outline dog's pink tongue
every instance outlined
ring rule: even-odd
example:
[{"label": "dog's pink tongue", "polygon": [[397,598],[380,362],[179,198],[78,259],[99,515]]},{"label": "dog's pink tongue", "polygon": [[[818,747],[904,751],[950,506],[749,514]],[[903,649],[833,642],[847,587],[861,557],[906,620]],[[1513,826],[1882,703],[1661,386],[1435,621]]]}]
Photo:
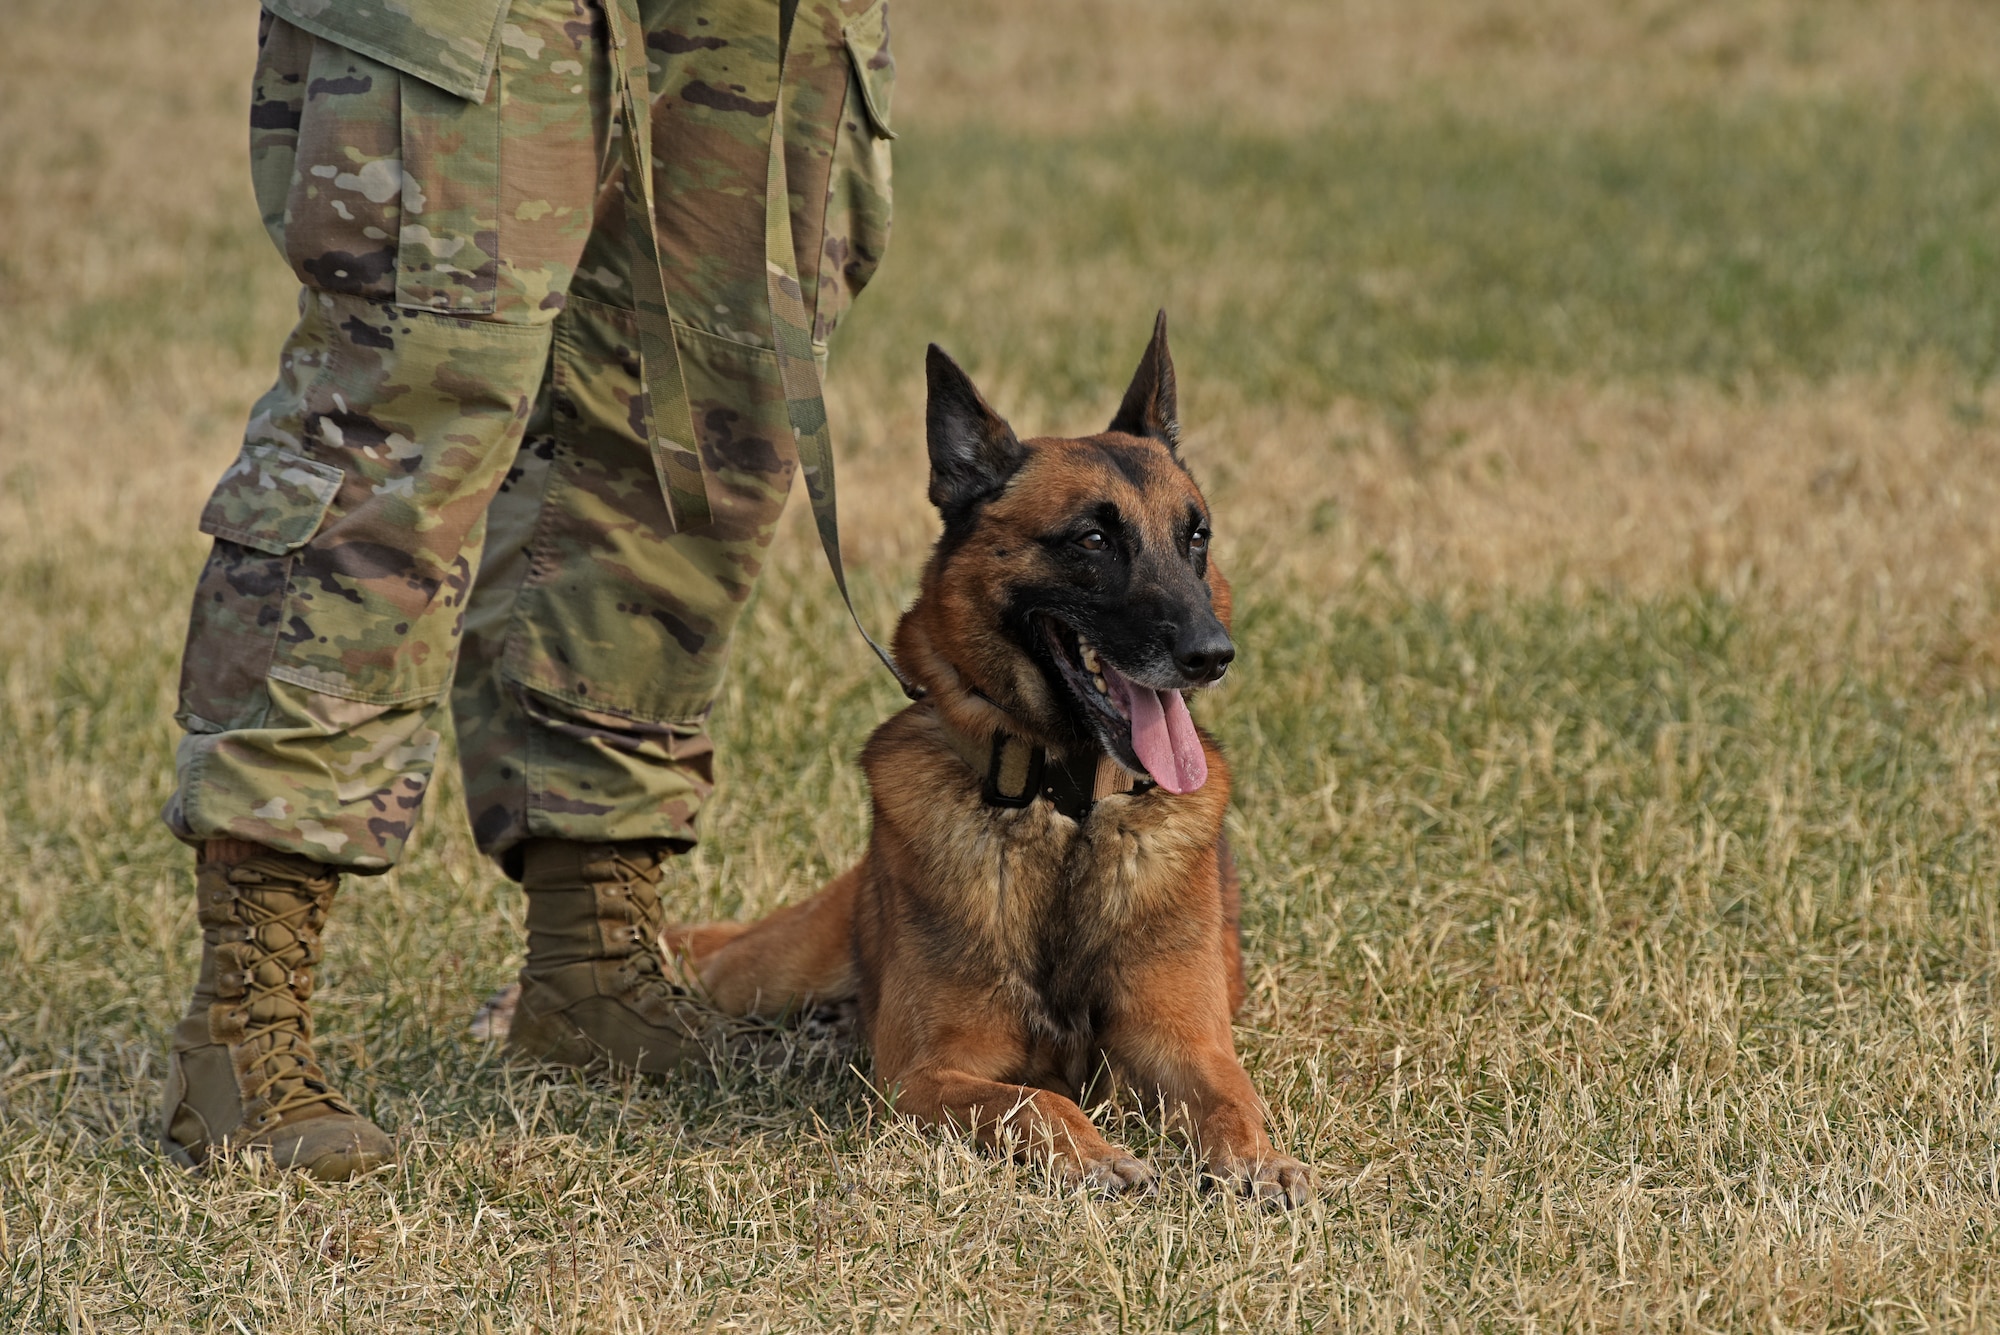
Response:
[{"label": "dog's pink tongue", "polygon": [[1127,681],[1127,703],[1131,719],[1133,749],[1155,782],[1170,793],[1180,794],[1195,791],[1206,782],[1207,772],[1205,754],[1180,691],[1158,691]]}]

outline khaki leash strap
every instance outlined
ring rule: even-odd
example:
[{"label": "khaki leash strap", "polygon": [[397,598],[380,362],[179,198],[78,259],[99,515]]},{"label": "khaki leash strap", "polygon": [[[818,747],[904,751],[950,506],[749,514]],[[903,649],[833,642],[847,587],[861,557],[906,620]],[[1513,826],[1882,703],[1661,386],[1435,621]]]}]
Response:
[{"label": "khaki leash strap", "polygon": [[926,691],[905,675],[888,652],[865,629],[855,609],[844,572],[838,528],[833,449],[818,360],[814,353],[812,316],[805,305],[802,285],[795,271],[797,264],[784,153],[785,135],[783,120],[786,104],[783,80],[774,122],[766,191],[766,262],[773,337],[799,461],[822,546],[834,578],[855,627],[911,700],[922,699]]}]

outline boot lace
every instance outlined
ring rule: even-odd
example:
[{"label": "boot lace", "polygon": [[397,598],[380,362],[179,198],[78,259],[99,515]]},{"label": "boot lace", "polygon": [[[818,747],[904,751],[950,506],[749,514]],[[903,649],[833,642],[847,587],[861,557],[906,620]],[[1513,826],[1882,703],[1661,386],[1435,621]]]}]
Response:
[{"label": "boot lace", "polygon": [[331,1087],[311,1048],[312,1024],[305,1004],[312,991],[311,969],[321,958],[317,930],[324,919],[324,903],[335,883],[331,878],[305,881],[297,886],[268,886],[253,871],[248,877],[232,871],[230,879],[238,884],[237,911],[246,934],[232,949],[244,993],[235,1003],[246,1024],[240,1045],[251,1054],[241,1072],[245,1105],[265,1104],[257,1119],[263,1125],[282,1121],[304,1109],[326,1104],[341,1112],[352,1112]]},{"label": "boot lace", "polygon": [[669,850],[664,846],[642,848],[620,848],[612,858],[613,876],[608,878],[620,887],[631,932],[631,953],[624,958],[621,971],[630,986],[639,991],[659,990],[664,996],[681,997],[686,992],[668,979],[660,955],[660,936],[665,926],[664,911],[657,889]]}]

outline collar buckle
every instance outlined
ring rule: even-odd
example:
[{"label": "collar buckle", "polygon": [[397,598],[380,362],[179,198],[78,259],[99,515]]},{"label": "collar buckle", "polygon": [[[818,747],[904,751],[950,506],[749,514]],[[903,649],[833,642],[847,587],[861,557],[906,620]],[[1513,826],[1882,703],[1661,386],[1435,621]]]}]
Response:
[{"label": "collar buckle", "polygon": [[1107,756],[1087,755],[1052,761],[1043,747],[1002,731],[992,738],[982,785],[982,799],[986,805],[1019,810],[1044,797],[1061,813],[1081,823],[1101,799],[1112,795],[1144,792],[1156,786],[1151,779],[1137,779]]},{"label": "collar buckle", "polygon": [[1042,795],[1047,761],[1045,750],[1009,733],[999,732],[993,736],[982,788],[982,799],[987,805],[1013,809],[1026,808]]}]

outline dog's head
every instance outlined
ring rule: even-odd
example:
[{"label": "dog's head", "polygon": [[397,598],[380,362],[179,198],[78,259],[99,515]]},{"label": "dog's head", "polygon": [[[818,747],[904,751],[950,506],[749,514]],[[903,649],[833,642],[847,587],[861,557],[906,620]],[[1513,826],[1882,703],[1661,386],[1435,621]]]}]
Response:
[{"label": "dog's head", "polygon": [[[934,344],[929,350],[927,430],[931,470],[929,496],[943,517],[944,531],[925,573],[922,595],[897,635],[897,653],[958,725],[1010,726],[1062,752],[1099,751],[1177,794],[1202,787],[1208,768],[1182,694],[1220,681],[1232,661],[1228,586],[1210,556],[1211,522],[1205,500],[1179,458],[1174,376],[1163,315],[1109,429],[1083,438],[1017,438],[953,361]],[[1009,721],[981,715],[996,706]]]}]

